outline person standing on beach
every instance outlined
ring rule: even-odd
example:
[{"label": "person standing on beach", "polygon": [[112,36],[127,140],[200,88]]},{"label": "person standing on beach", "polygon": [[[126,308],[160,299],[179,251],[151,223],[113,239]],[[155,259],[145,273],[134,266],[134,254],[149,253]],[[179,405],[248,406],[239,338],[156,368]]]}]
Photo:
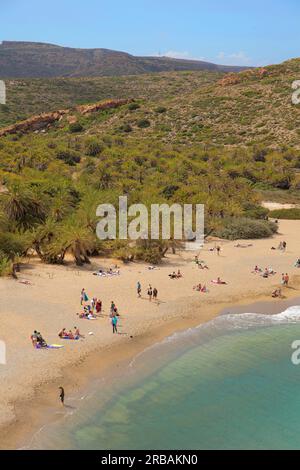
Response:
[{"label": "person standing on beach", "polygon": [[147,293],[149,297],[149,301],[151,302],[152,301],[152,297],[153,293],[152,287],[153,286],[149,285]]},{"label": "person standing on beach", "polygon": [[116,306],[114,302],[115,301],[111,301],[111,305],[110,309],[111,315],[114,313]]},{"label": "person standing on beach", "polygon": [[221,247],[218,245],[216,247],[217,255],[220,256]]},{"label": "person standing on beach", "polygon": [[157,288],[155,287],[154,286],[153,293],[153,299],[156,300],[157,300],[158,292]]},{"label": "person standing on beach", "polygon": [[86,293],[84,287],[81,291],[81,305],[83,305],[83,302],[87,302],[88,301],[88,297]]},{"label": "person standing on beach", "polygon": [[141,297],[141,292],[142,286],[141,288],[141,284],[138,280],[137,285],[137,294],[140,299]]},{"label": "person standing on beach", "polygon": [[102,301],[98,299],[96,305],[96,312],[97,314],[101,313],[102,309]]},{"label": "person standing on beach", "polygon": [[60,393],[59,397],[62,404],[64,407],[65,393],[64,389],[63,387],[59,387]]},{"label": "person standing on beach", "polygon": [[113,329],[113,334],[118,333],[117,326],[118,320],[117,316],[113,316],[111,320],[112,325]]}]

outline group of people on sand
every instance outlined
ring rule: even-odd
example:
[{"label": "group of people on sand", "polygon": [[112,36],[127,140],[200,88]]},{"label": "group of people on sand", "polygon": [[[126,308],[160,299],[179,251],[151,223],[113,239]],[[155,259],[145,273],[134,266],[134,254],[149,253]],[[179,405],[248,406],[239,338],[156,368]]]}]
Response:
[{"label": "group of people on sand", "polygon": [[201,286],[203,285],[200,283],[193,287],[193,290],[198,291],[196,292],[207,293],[208,291],[206,287],[206,285]]},{"label": "group of people on sand", "polygon": [[74,332],[71,331],[73,330],[69,330],[69,333],[66,328],[63,328],[58,334],[58,336],[62,339],[77,340],[84,337],[80,332],[78,327],[75,326],[74,328]]},{"label": "group of people on sand", "polygon": [[284,286],[288,286],[289,284],[289,277],[288,273],[284,274],[283,272],[282,275],[282,285]]},{"label": "group of people on sand", "polygon": [[178,269],[177,273],[174,271],[172,271],[174,272],[168,275],[170,279],[178,279],[183,278],[183,275],[179,269]]},{"label": "group of people on sand", "polygon": [[272,276],[276,274],[276,271],[272,270],[274,269],[270,267],[271,268],[268,268],[266,267],[262,275],[263,278],[269,278],[267,277]]},{"label": "group of people on sand", "polygon": [[[149,284],[147,291],[147,295],[149,299],[149,301],[152,301],[152,299],[156,301],[158,297],[158,290],[155,286],[153,289],[151,284]],[[142,286],[140,282],[141,281],[138,281],[136,287],[138,299],[142,297]]]},{"label": "group of people on sand", "polygon": [[147,294],[150,302],[151,302],[153,298],[153,300],[157,300],[158,295],[158,291],[156,287],[152,288],[151,284],[150,283],[147,290]]},{"label": "group of people on sand", "polygon": [[[109,268],[107,271],[102,270],[104,269],[99,269],[98,271],[93,273],[93,275],[103,277],[115,276],[119,276],[120,274],[120,270],[118,269]],[[118,268],[118,266],[115,266],[115,268]]]},{"label": "group of people on sand", "polygon": [[94,319],[101,314],[102,310],[102,301],[94,296],[89,302],[89,298],[85,290],[85,288],[84,287],[81,291],[80,300],[80,304],[84,307],[84,311],[81,313],[77,313],[80,319],[81,318]]},{"label": "group of people on sand", "polygon": [[[277,250],[284,252],[286,252],[287,244],[287,242],[285,241],[280,241],[279,246],[278,244]],[[277,249],[273,246],[272,245],[271,250],[275,250]]]},{"label": "group of people on sand", "polygon": [[110,317],[113,333],[113,334],[118,333],[118,323],[120,315],[118,311],[118,309],[114,301],[111,301],[110,312]]},{"label": "group of people on sand", "polygon": [[42,336],[41,333],[36,330],[34,330],[34,332],[31,336],[31,340],[34,348],[46,348],[48,347],[47,343]]},{"label": "group of people on sand", "polygon": [[221,250],[221,246],[216,244],[214,247],[209,249],[209,251],[214,252],[216,252],[217,255],[220,256]]}]

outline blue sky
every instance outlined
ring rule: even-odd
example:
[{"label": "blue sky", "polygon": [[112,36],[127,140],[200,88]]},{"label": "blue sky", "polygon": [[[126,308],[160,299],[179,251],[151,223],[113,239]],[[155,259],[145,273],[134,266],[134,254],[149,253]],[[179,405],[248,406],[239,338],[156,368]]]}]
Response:
[{"label": "blue sky", "polygon": [[300,0],[131,0],[83,0],[51,0],[47,2],[39,0],[0,0],[0,40],[20,40],[48,42],[66,46],[86,48],[93,47],[101,47],[129,52],[135,55],[166,55],[175,57],[194,58],[225,64],[257,65],[277,63],[290,58],[300,56]]}]

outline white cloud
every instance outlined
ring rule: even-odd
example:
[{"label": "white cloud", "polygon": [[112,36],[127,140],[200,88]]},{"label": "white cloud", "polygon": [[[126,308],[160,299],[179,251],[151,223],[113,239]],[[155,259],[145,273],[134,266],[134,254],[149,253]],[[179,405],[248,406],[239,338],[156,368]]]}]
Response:
[{"label": "white cloud", "polygon": [[159,56],[172,58],[177,59],[191,60],[195,60],[202,61],[206,59],[203,57],[196,57],[192,56],[189,52],[185,51],[178,51],[170,50],[159,55]]},{"label": "white cloud", "polygon": [[251,65],[251,59],[245,52],[241,51],[239,52],[227,54],[224,52],[220,52],[217,57],[218,61],[222,61],[223,65]]}]

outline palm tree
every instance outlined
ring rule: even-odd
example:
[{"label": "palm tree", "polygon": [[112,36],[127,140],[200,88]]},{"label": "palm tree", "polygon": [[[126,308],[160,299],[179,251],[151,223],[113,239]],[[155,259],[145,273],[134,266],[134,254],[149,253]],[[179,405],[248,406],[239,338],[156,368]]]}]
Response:
[{"label": "palm tree", "polygon": [[57,193],[51,201],[50,216],[52,218],[57,222],[58,222],[62,221],[65,216],[67,216],[74,206],[74,202],[72,197],[69,192],[69,191],[62,189],[57,192]]},{"label": "palm tree", "polygon": [[15,222],[19,226],[23,227],[28,228],[33,222],[42,220],[44,215],[42,204],[34,194],[29,189],[24,186],[19,185],[15,184],[10,188],[8,193],[3,194],[3,206],[4,212],[8,218]]},{"label": "palm tree", "polygon": [[71,253],[77,265],[81,266],[85,263],[90,263],[88,256],[89,253],[93,252],[96,246],[96,236],[90,229],[81,225],[73,216],[60,226],[56,239],[53,245],[56,249],[60,249],[63,259],[67,252]]}]

